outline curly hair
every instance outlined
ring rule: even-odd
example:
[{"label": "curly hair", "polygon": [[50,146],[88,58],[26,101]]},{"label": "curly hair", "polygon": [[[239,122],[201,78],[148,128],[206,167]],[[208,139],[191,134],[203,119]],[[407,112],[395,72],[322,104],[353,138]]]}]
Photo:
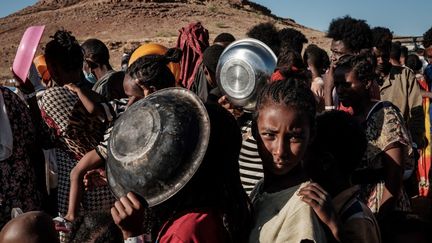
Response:
[{"label": "curly hair", "polygon": [[402,47],[401,45],[396,43],[392,43],[391,45],[390,58],[394,59],[399,61],[401,57],[402,53]]},{"label": "curly hair", "polygon": [[280,40],[280,44],[281,48],[285,47],[290,48],[294,50],[299,53],[301,53],[303,48],[303,44],[308,43],[308,39],[306,38],[304,34],[297,30],[292,28],[285,28],[281,30],[280,30],[278,34]]},{"label": "curly hair", "polygon": [[393,34],[388,28],[382,27],[376,27],[372,29],[373,42],[373,46],[380,50],[385,50],[389,52],[390,52],[392,43],[393,35]]},{"label": "curly hair", "polygon": [[418,55],[414,54],[409,54],[411,55],[408,55],[405,62],[406,62],[406,66],[413,70],[414,71],[419,71],[422,67],[422,63]]},{"label": "curly hair", "polygon": [[423,41],[422,41],[424,48],[430,48],[428,47],[432,46],[432,27],[426,31],[423,35]]},{"label": "curly hair", "polygon": [[347,56],[342,60],[338,62],[336,69],[340,70],[344,70],[347,72],[352,71],[358,80],[359,81],[365,84],[369,81],[378,79],[375,69],[375,66],[371,57],[368,53],[364,54]]},{"label": "curly hair", "polygon": [[306,66],[304,64],[300,54],[296,51],[292,49],[287,46],[283,46],[285,47],[282,47],[280,53],[278,57],[277,65],[279,69],[287,68],[291,70],[294,66],[297,70],[301,71],[305,70]]},{"label": "curly hair", "polygon": [[97,39],[88,39],[80,46],[83,48],[85,56],[84,56],[86,60],[88,59],[93,62],[99,65],[105,65],[111,69],[109,62],[110,57],[108,48],[107,47],[101,40]]},{"label": "curly hair", "polygon": [[303,57],[303,62],[307,65],[309,59],[312,62],[315,67],[319,70],[326,70],[330,65],[330,60],[328,55],[326,51],[323,49],[314,44],[309,44],[305,50]]},{"label": "curly hair", "polygon": [[316,105],[316,100],[310,88],[307,84],[307,79],[302,73],[288,77],[284,80],[268,83],[263,87],[257,99],[255,111],[253,117],[254,126],[255,126],[259,116],[259,112],[267,105],[271,103],[277,104],[281,104],[294,109],[307,117],[311,127],[314,127],[315,123]]},{"label": "curly hair", "polygon": [[235,37],[230,33],[222,33],[218,35],[217,35],[214,40],[214,44],[216,42],[225,42],[230,43],[235,41]]},{"label": "curly hair", "polygon": [[330,23],[327,35],[327,37],[331,38],[337,41],[342,41],[346,47],[350,50],[354,52],[358,52],[363,49],[370,48],[372,47],[372,33],[370,28],[366,21],[364,20],[355,19],[349,16],[345,16],[345,17],[334,19]]},{"label": "curly hair", "polygon": [[154,86],[157,90],[169,87],[173,87],[175,84],[175,77],[166,65],[170,62],[179,62],[181,58],[181,50],[173,48],[169,49],[165,55],[149,55],[143,56],[139,58],[134,62],[131,65],[126,71],[126,75],[127,74],[134,79],[138,79],[139,82],[143,85],[150,86]]},{"label": "curly hair", "polygon": [[270,22],[266,22],[268,23],[261,23],[254,26],[246,33],[247,36],[261,41],[271,48],[275,55],[278,56],[279,54],[280,44],[280,40],[278,36],[278,31],[274,24]]},{"label": "curly hair", "polygon": [[78,70],[82,69],[83,63],[83,52],[81,47],[75,37],[69,31],[63,30],[58,30],[54,35],[49,37],[53,39],[47,43],[45,49],[45,58],[47,63],[54,63],[60,66],[66,71]]}]

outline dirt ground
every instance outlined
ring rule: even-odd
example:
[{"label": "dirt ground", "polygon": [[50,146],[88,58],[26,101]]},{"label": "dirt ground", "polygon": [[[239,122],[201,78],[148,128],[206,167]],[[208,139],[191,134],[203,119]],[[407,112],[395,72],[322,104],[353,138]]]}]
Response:
[{"label": "dirt ground", "polygon": [[21,38],[26,28],[33,25],[47,25],[38,52],[43,54],[43,48],[57,29],[63,28],[72,32],[77,38],[81,42],[89,38],[98,38],[105,42],[110,49],[111,57],[111,62],[115,69],[119,69],[121,56],[124,51],[135,47],[147,42],[156,42],[172,48],[176,45],[178,30],[189,23],[199,21],[209,30],[211,40],[218,34],[224,32],[232,33],[237,39],[244,38],[247,30],[257,23],[268,22],[274,22],[279,28],[292,27],[302,31],[307,37],[310,43],[314,43],[328,50],[329,40],[324,37],[324,33],[303,26],[290,19],[285,19],[272,15],[268,9],[247,1],[222,1],[214,0],[210,1],[188,0],[83,0],[40,0],[37,4],[0,19],[0,52],[4,59],[0,64],[0,79],[3,80],[11,77],[9,69],[12,64]]}]

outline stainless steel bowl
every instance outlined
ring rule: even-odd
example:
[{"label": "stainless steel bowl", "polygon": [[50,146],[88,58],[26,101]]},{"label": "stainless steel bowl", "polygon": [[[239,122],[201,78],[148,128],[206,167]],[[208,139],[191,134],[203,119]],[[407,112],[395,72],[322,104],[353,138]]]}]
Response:
[{"label": "stainless steel bowl", "polygon": [[277,62],[277,58],[270,48],[262,42],[251,38],[239,40],[234,42],[227,47],[221,55],[219,59],[216,71],[216,77],[218,85],[222,92],[229,100],[233,105],[248,110],[254,110],[257,96],[262,86],[267,82],[276,67]]},{"label": "stainless steel bowl", "polygon": [[168,199],[180,190],[191,178],[199,167],[206,152],[210,134],[210,123],[208,115],[204,106],[198,97],[190,91],[180,88],[167,88],[159,91],[134,104],[126,110],[116,122],[111,133],[108,146],[109,154],[106,165],[108,182],[115,196],[120,197],[131,191],[142,197],[151,207]]}]

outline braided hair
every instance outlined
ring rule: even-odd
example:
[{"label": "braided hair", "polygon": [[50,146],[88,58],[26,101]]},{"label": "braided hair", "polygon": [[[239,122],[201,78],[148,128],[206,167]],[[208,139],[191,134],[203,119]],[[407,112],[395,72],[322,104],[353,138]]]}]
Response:
[{"label": "braided hair", "polygon": [[259,112],[267,105],[271,103],[276,104],[280,104],[291,107],[302,114],[306,115],[312,128],[315,124],[316,104],[315,98],[310,88],[307,84],[307,80],[305,76],[300,74],[296,75],[292,75],[283,80],[267,84],[263,87],[257,100],[255,112],[253,117],[254,127],[255,127],[259,116]]},{"label": "braided hair", "polygon": [[53,39],[49,42],[48,42],[45,48],[45,58],[47,63],[54,63],[66,71],[81,70],[83,65],[83,51],[75,37],[69,31],[63,30],[58,30],[54,35],[49,37]]},{"label": "braided hair", "polygon": [[150,86],[154,86],[157,90],[169,87],[173,87],[175,84],[175,77],[167,66],[168,63],[173,62],[179,62],[181,58],[181,49],[171,48],[173,49],[169,49],[165,55],[149,55],[143,56],[139,58],[129,66],[126,72],[131,78],[136,79],[141,85]]}]

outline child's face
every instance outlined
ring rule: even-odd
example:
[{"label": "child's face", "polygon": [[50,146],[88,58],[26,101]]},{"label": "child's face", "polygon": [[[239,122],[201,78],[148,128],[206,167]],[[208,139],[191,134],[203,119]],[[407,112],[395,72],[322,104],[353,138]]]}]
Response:
[{"label": "child's face", "polygon": [[289,107],[283,104],[277,104],[270,102],[261,108],[257,120],[257,130],[258,134],[257,139],[259,153],[263,162],[263,169],[275,175],[284,175],[288,173],[302,161],[309,143],[311,134],[310,123],[306,115],[299,113],[295,108]]},{"label": "child's face", "polygon": [[144,91],[143,90],[134,80],[134,79],[127,74],[126,74],[124,78],[123,85],[124,90],[129,99],[129,105],[145,97]]}]

